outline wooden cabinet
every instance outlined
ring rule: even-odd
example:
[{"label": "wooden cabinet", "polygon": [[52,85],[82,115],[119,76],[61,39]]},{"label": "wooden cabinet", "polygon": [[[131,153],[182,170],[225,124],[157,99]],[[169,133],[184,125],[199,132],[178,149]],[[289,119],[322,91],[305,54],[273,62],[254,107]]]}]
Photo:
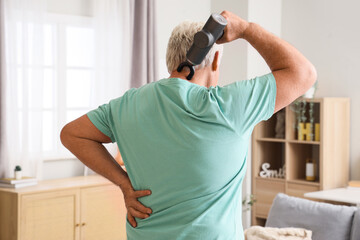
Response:
[{"label": "wooden cabinet", "polygon": [[[85,188],[81,190],[81,240],[92,240],[105,239],[109,240],[126,239],[125,228],[126,221],[125,212],[125,206],[122,194],[120,190],[117,186],[110,185],[108,186]],[[123,214],[114,214],[114,212],[121,213]],[[118,237],[123,235],[123,238]]]},{"label": "wooden cabinet", "polygon": [[[349,140],[350,104],[348,98],[322,98],[320,99],[302,99],[303,115],[308,122],[310,117],[309,112],[311,112],[314,125],[318,122],[320,131],[319,138],[307,141],[298,139],[298,129],[296,128],[299,119],[293,106],[289,106],[281,110],[285,117],[283,124],[285,131],[284,137],[276,138],[277,115],[276,114],[267,121],[259,123],[254,129],[252,139],[252,192],[257,200],[252,209],[252,225],[263,225],[270,209],[273,200],[277,193],[281,192],[293,196],[300,197],[304,197],[304,193],[326,189],[346,186],[349,176]],[[263,163],[270,163],[270,170],[277,170],[285,165],[286,167],[284,178],[264,178],[260,177]],[[315,173],[316,177],[315,181],[305,181],[306,161],[309,157],[315,161]],[[315,126],[312,132],[315,135]],[[311,111],[309,107],[311,103]]]},{"label": "wooden cabinet", "polygon": [[89,240],[96,239],[119,240],[126,239],[125,225],[126,217],[126,211],[122,194],[120,189],[107,180],[100,176],[90,176],[86,177],[78,177],[58,180],[44,181],[35,186],[19,189],[10,189],[0,188],[0,240]]}]

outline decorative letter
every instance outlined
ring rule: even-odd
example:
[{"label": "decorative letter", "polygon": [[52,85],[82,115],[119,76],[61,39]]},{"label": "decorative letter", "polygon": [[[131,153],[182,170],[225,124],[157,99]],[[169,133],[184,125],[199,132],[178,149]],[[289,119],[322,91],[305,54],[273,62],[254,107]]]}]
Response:
[{"label": "decorative letter", "polygon": [[263,166],[262,167],[263,171],[260,172],[260,177],[265,178],[269,177],[269,173],[268,169],[270,168],[270,164],[269,163],[265,163],[261,165]]}]

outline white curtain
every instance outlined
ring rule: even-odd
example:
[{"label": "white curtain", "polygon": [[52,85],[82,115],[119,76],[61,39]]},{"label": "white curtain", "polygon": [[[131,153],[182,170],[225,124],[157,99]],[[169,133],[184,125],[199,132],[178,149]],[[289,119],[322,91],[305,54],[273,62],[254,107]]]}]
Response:
[{"label": "white curtain", "polygon": [[[80,68],[63,65],[65,69],[63,73],[59,73],[60,69],[54,67],[58,61],[61,52],[50,54],[47,47],[49,35],[49,19],[48,6],[49,0],[3,0],[5,31],[0,37],[4,41],[5,47],[3,70],[4,74],[1,84],[4,102],[2,109],[3,119],[1,129],[0,177],[12,177],[15,165],[21,165],[24,175],[36,177],[42,179],[43,160],[48,156],[44,152],[44,147],[47,143],[46,137],[51,130],[54,136],[53,151],[59,153],[66,151],[59,142],[59,133],[62,126],[67,122],[75,118],[77,112],[64,110],[68,98],[66,90],[72,82],[67,77],[67,72],[85,71]],[[93,76],[89,77],[90,87],[82,87],[81,82],[70,87],[72,100],[78,94],[84,96],[80,91],[89,91],[89,110],[114,98],[121,96],[130,86],[129,72],[131,59],[130,54],[130,0],[94,0],[85,3],[92,4],[92,15],[85,18],[91,18],[94,36],[94,49],[88,52],[94,52],[94,66],[86,66],[87,72],[93,72]],[[57,31],[50,30],[53,43],[49,48],[54,48],[54,44],[59,43]],[[49,94],[48,90],[49,79],[51,77],[54,91]],[[51,114],[43,113],[50,106],[49,100],[53,106]],[[52,96],[61,95],[55,88],[65,88],[63,96]],[[62,25],[62,29],[67,34],[66,28]],[[83,108],[78,113],[88,110]],[[53,66],[47,67],[50,61]],[[59,113],[65,113],[69,115],[64,116]],[[74,39],[77,34],[70,36]],[[57,4],[51,4],[53,8]],[[67,16],[67,12],[61,16]],[[52,70],[44,70],[53,67]],[[59,17],[58,11],[55,16]],[[74,95],[74,86],[76,90]]]},{"label": "white curtain", "polygon": [[[44,63],[43,38],[43,21],[46,5],[46,0],[3,0],[5,26],[3,39],[5,46],[5,66],[3,70],[5,74],[2,84],[2,90],[5,94],[3,108],[2,136],[1,169],[4,177],[12,177],[15,165],[21,165],[26,176],[41,176],[42,144],[42,119],[43,95],[42,83],[44,79],[44,73],[41,67]],[[28,134],[34,136],[30,141]]]},{"label": "white curtain", "polygon": [[121,96],[130,86],[130,80],[129,76],[130,68],[130,0],[93,0],[93,11],[95,34],[96,57],[95,58],[96,86],[93,90],[96,97],[96,104],[101,104],[105,103],[111,99]]},{"label": "white curtain", "polygon": [[2,166],[1,158],[2,156],[1,152],[2,154],[3,137],[2,139],[3,133],[3,118],[4,114],[2,110],[3,110],[3,106],[4,100],[3,101],[4,94],[2,85],[3,85],[4,74],[5,74],[4,70],[3,70],[5,65],[4,64],[5,57],[4,52],[4,40],[1,36],[4,36],[4,1],[0,0],[0,175],[4,175],[5,170]]}]

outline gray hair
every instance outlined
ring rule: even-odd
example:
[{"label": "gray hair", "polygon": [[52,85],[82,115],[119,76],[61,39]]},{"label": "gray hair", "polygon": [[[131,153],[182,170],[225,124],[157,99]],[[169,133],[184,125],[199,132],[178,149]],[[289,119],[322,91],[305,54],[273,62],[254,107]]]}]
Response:
[{"label": "gray hair", "polygon": [[[166,61],[169,74],[170,73],[175,70],[182,62],[186,61],[186,53],[190,48],[193,42],[194,36],[196,33],[202,29],[205,23],[203,22],[193,22],[185,21],[176,26],[173,30],[168,43],[166,55]],[[222,55],[223,50],[223,46],[215,43],[208,53],[205,58],[200,65],[195,66],[195,69],[199,69],[210,65],[214,58],[216,51],[219,51],[219,62]]]}]

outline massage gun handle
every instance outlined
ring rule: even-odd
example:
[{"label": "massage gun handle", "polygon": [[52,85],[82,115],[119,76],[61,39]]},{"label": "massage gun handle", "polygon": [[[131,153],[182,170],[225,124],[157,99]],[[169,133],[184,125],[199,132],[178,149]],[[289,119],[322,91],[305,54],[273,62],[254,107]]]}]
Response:
[{"label": "massage gun handle", "polygon": [[202,30],[195,34],[194,38],[194,42],[188,52],[186,56],[188,61],[195,66],[201,64],[201,63],[215,42],[220,38],[221,38],[224,33],[224,28],[226,27],[227,23],[226,19],[220,14],[213,13],[209,18],[204,26]]}]

